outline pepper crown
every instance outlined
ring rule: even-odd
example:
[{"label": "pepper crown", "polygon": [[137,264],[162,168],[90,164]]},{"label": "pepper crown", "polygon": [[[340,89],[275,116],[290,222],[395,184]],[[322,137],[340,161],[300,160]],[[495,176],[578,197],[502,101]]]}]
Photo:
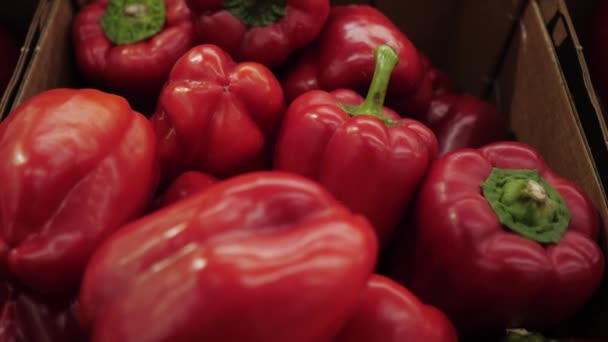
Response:
[{"label": "pepper crown", "polygon": [[287,0],[224,0],[224,8],[249,27],[261,27],[270,25],[282,19],[285,15],[287,3]]},{"label": "pepper crown", "polygon": [[390,80],[391,75],[395,67],[399,61],[399,58],[395,51],[389,46],[384,44],[377,47],[374,54],[376,64],[373,78],[364,103],[359,106],[355,106],[341,105],[344,110],[352,116],[361,115],[368,115],[373,116],[381,120],[388,126],[395,126],[399,124],[387,117],[384,113],[384,105],[386,94]]},{"label": "pepper crown", "polygon": [[558,243],[568,227],[571,217],[563,199],[559,193],[541,177],[537,170],[519,170],[494,168],[490,175],[482,185],[483,194],[498,217],[501,224],[522,236],[540,243]]},{"label": "pepper crown", "polygon": [[147,39],[162,31],[166,20],[166,9],[164,0],[110,0],[100,22],[106,36],[109,40],[118,45],[129,44],[136,43]]}]

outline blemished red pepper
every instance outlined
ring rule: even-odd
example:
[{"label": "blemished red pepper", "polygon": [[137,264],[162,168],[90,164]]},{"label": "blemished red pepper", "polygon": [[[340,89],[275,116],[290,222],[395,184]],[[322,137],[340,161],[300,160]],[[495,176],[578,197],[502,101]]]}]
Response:
[{"label": "blemished red pepper", "polygon": [[151,119],[160,143],[160,157],[162,165],[163,182],[170,181],[184,171],[189,170],[205,172],[215,177],[222,178],[261,168],[270,163],[275,137],[284,114],[285,106],[281,85],[270,70],[261,64],[250,62],[236,64],[228,54],[216,46],[205,44],[193,48],[177,61],[161,94],[156,112]]},{"label": "blemished red pepper", "polygon": [[20,47],[17,41],[7,30],[0,26],[0,100],[13,74],[19,58],[20,52]]},{"label": "blemished red pepper", "polygon": [[324,186],[339,200],[355,212],[365,215],[374,226],[383,245],[388,241],[394,229],[403,215],[437,151],[436,138],[426,126],[415,120],[401,118],[392,110],[383,106],[387,84],[398,58],[393,49],[386,45],[382,45],[376,49],[377,67],[366,100],[351,90],[342,89],[330,92],[314,90],[301,95],[289,106],[277,140],[274,164],[275,169],[297,173],[316,180]]},{"label": "blemished red pepper", "polygon": [[218,181],[216,178],[204,173],[193,171],[188,171],[179,175],[158,198],[156,198],[153,208],[155,210],[168,206],[192,195],[209,187]]},{"label": "blemished red pepper", "polygon": [[465,94],[451,94],[436,97],[432,100],[428,112],[419,120],[427,125],[436,135],[439,146],[439,155],[463,148],[477,148],[490,143],[508,140],[511,136],[505,120],[497,110],[490,104],[474,96]]},{"label": "blemished red pepper", "polygon": [[63,292],[77,287],[88,259],[100,242],[114,230],[143,212],[151,199],[157,184],[159,171],[155,136],[149,121],[142,115],[132,110],[126,100],[121,97],[94,90],[55,89],[36,95],[17,108],[0,125],[0,177],[4,184],[0,189],[0,267],[34,290],[44,293]]},{"label": "blemished red pepper", "polygon": [[[389,102],[397,99],[399,106],[407,107],[412,104],[423,104],[422,113],[426,110],[432,95],[432,91],[418,91],[423,80],[424,72],[422,61],[417,50],[410,40],[380,11],[368,5],[333,6],[326,25],[315,43],[305,49],[295,63],[288,68],[282,79],[286,95],[286,99],[290,102],[303,93],[315,89],[329,91],[346,88],[364,92],[370,85],[375,69],[374,51],[377,46],[384,44],[391,46],[397,53],[399,60],[391,77],[387,94]],[[400,107],[392,107],[403,116],[412,114],[402,112]]]},{"label": "blemished red pepper", "polygon": [[24,289],[5,283],[1,285],[0,334],[0,342],[83,342],[87,341],[85,334],[81,329],[77,317],[77,304],[72,297],[51,298],[34,294]]},{"label": "blemished red pepper", "polygon": [[529,146],[519,142],[498,142],[476,149],[463,149],[446,154],[433,164],[422,186],[417,201],[414,249],[414,259],[408,276],[399,280],[424,302],[437,307],[448,315],[462,336],[467,336],[502,331],[507,328],[523,328],[541,331],[558,323],[571,316],[589,299],[600,284],[604,268],[604,257],[596,242],[599,232],[599,217],[587,195],[573,183],[559,176],[548,167],[539,153]]},{"label": "blemished red pepper", "polygon": [[187,51],[196,44],[196,38],[194,33],[191,14],[184,0],[141,0],[135,1],[95,0],[80,10],[73,21],[73,42],[76,59],[81,75],[91,86],[123,96],[137,109],[153,111],[156,101],[174,63]]},{"label": "blemished red pepper", "polygon": [[81,321],[96,342],[134,341],[311,342],[328,342],[335,337],[357,306],[377,259],[377,241],[372,228],[365,218],[354,214],[340,204],[320,185],[301,176],[275,171],[259,171],[233,177],[166,208],[131,223],[119,230],[98,249],[87,269],[79,297]]},{"label": "blemished red pepper", "polygon": [[284,64],[292,53],[304,47],[314,40],[320,33],[328,17],[330,9],[330,0],[325,0],[185,0],[195,15],[195,30],[198,35],[205,43],[214,44],[226,51],[237,61],[244,61],[257,62],[272,68]]},{"label": "blemished red pepper", "polygon": [[334,342],[370,342],[374,341],[391,342],[415,341],[434,342],[458,342],[458,337],[453,326],[444,314],[435,308],[422,303],[411,292],[392,280],[380,275],[373,275],[369,280],[358,308],[350,319]]}]

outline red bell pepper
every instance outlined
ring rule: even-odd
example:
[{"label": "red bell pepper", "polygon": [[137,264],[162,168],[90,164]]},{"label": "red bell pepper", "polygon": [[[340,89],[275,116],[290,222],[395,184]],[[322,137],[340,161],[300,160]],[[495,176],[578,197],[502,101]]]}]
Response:
[{"label": "red bell pepper", "polygon": [[73,23],[73,40],[76,60],[82,76],[94,87],[124,96],[135,108],[152,109],[173,65],[185,52],[196,44],[196,40],[193,28],[191,14],[184,0],[141,0],[135,1],[95,0],[80,10]]},{"label": "red bell pepper", "polygon": [[20,46],[8,31],[1,27],[0,29],[0,100],[11,79],[18,61],[20,53]]},{"label": "red bell pepper", "polygon": [[0,188],[0,266],[28,286],[40,292],[58,292],[76,288],[89,257],[100,242],[121,225],[143,212],[155,190],[158,179],[158,169],[156,141],[152,127],[144,116],[133,111],[123,98],[94,90],[55,89],[36,95],[16,109],[0,125],[0,170],[0,177],[5,185]]},{"label": "red bell pepper", "polygon": [[82,342],[87,341],[84,333],[80,328],[77,318],[77,303],[71,298],[50,298],[38,296],[19,288],[4,283],[1,290],[2,294],[0,314],[0,341],[7,342]]},{"label": "red bell pepper", "polygon": [[[399,105],[406,107],[421,103],[423,108],[416,108],[421,112],[425,112],[431,99],[431,90],[417,92],[423,80],[424,72],[422,61],[416,48],[404,34],[380,11],[368,5],[333,6],[328,20],[317,41],[303,52],[301,57],[286,72],[283,81],[287,100],[290,102],[304,92],[315,89],[330,91],[343,88],[363,91],[370,85],[374,71],[374,50],[378,45],[385,44],[396,50],[400,60],[391,77],[391,84],[388,90],[388,101],[397,100]],[[402,116],[413,114],[401,111],[402,107],[394,107]]]},{"label": "red bell pepper", "polygon": [[161,94],[157,110],[151,119],[160,143],[160,157],[162,164],[163,182],[170,181],[184,171],[191,170],[206,172],[213,176],[221,178],[260,168],[269,159],[272,152],[275,136],[283,116],[285,107],[281,85],[269,69],[260,64],[249,62],[236,64],[226,52],[213,45],[200,45],[192,49],[177,61],[171,73],[168,81]]},{"label": "red bell pepper", "polygon": [[320,33],[327,19],[330,9],[330,0],[324,0],[187,0],[187,4],[195,15],[195,30],[199,37],[207,43],[216,45],[226,51],[237,61],[244,61],[257,62],[270,67],[276,67],[284,63],[293,52],[304,47],[314,40]]},{"label": "red bell pepper", "polygon": [[435,67],[427,56],[420,52],[420,57],[422,61],[423,67],[425,71],[425,79],[428,79],[431,85],[432,92],[432,96],[436,97],[444,95],[457,94],[461,93],[459,87],[450,79],[448,75],[439,69]]},{"label": "red bell pepper", "polygon": [[427,125],[436,135],[439,145],[439,155],[463,148],[477,148],[490,143],[507,140],[511,137],[503,116],[491,105],[473,96],[465,94],[460,95],[452,94],[435,97],[432,101],[428,111],[424,117],[419,120]]},{"label": "red bell pepper", "polygon": [[432,131],[417,121],[401,118],[392,110],[383,107],[384,97],[391,73],[399,58],[388,45],[381,45],[376,51],[377,68],[366,101],[353,91],[344,89],[330,92],[315,90],[304,94],[290,104],[277,141],[274,164],[275,169],[297,173],[316,180],[322,184],[338,199],[355,212],[364,214],[374,226],[383,245],[387,242],[393,230],[401,218],[425,173],[430,163],[436,157],[437,143]]},{"label": "red bell pepper", "polygon": [[457,342],[458,338],[455,330],[451,323],[444,314],[435,308],[423,304],[410,292],[394,281],[379,275],[373,275],[369,280],[365,291],[362,296],[362,300],[354,314],[334,342],[401,342],[405,341],[436,342]]},{"label": "red bell pepper", "polygon": [[476,149],[463,149],[444,155],[433,164],[420,191],[417,204],[414,242],[415,256],[408,277],[400,280],[426,303],[437,307],[448,315],[463,336],[520,327],[539,330],[552,326],[574,314],[592,295],[599,285],[604,268],[604,257],[596,242],[599,231],[598,215],[586,194],[570,181],[560,177],[547,166],[537,151],[526,145],[514,142],[499,142]]},{"label": "red bell pepper", "polygon": [[367,220],[348,211],[317,183],[296,175],[274,171],[260,171],[234,177],[216,184],[180,202],[133,222],[119,230],[100,247],[88,266],[80,294],[81,320],[96,342],[134,341],[315,342],[331,341],[356,307],[376,262],[377,240]]},{"label": "red bell pepper", "polygon": [[163,193],[162,195],[156,198],[153,209],[156,210],[168,206],[177,202],[209,187],[217,182],[217,179],[207,174],[195,171],[187,171],[178,176]]}]

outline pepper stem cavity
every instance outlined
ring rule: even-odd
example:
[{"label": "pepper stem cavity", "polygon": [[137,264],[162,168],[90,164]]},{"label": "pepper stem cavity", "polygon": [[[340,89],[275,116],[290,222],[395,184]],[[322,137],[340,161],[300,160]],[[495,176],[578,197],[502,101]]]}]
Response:
[{"label": "pepper stem cavity", "polygon": [[261,27],[270,25],[280,20],[285,16],[287,4],[287,0],[224,0],[224,8],[230,12],[234,16],[249,27]]},{"label": "pepper stem cavity", "polygon": [[381,120],[388,126],[395,126],[399,124],[387,117],[384,113],[384,104],[387,91],[392,73],[395,67],[399,63],[399,58],[394,49],[387,45],[380,45],[375,50],[374,55],[376,64],[374,74],[364,103],[359,106],[354,106],[342,105],[345,111],[352,116],[361,115],[371,115]]},{"label": "pepper stem cavity", "polygon": [[100,22],[106,36],[110,41],[117,45],[130,44],[140,42],[150,38],[162,31],[164,27],[166,19],[166,6],[164,0],[110,0]]},{"label": "pepper stem cavity", "polygon": [[524,237],[540,243],[558,243],[565,233],[570,221],[571,216],[563,199],[559,193],[541,177],[537,170],[522,170],[494,168],[490,175],[481,186],[483,194],[503,226]]}]

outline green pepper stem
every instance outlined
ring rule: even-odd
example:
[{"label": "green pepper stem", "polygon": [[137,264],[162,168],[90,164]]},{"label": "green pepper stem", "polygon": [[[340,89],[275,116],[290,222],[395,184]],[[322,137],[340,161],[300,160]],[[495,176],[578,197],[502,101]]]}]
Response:
[{"label": "green pepper stem", "polygon": [[559,342],[556,340],[546,338],[540,334],[530,332],[524,329],[507,329],[507,335],[502,342]]},{"label": "green pepper stem", "polygon": [[557,243],[565,233],[571,217],[563,199],[559,193],[544,180],[536,170],[523,170],[501,169],[495,168],[490,175],[482,185],[483,194],[498,217],[501,224],[522,236],[540,243]]},{"label": "green pepper stem", "polygon": [[388,118],[384,113],[384,104],[387,91],[392,73],[399,60],[398,56],[394,49],[385,44],[377,47],[374,52],[375,64],[375,68],[373,76],[365,101],[359,106],[349,106],[343,105],[344,109],[352,116],[359,115],[371,115],[381,120],[389,126],[396,125],[396,123]]},{"label": "green pepper stem", "polygon": [[150,38],[162,31],[164,27],[166,19],[166,5],[164,0],[110,0],[102,17],[100,23],[107,38],[116,45],[130,44],[140,42]]}]

